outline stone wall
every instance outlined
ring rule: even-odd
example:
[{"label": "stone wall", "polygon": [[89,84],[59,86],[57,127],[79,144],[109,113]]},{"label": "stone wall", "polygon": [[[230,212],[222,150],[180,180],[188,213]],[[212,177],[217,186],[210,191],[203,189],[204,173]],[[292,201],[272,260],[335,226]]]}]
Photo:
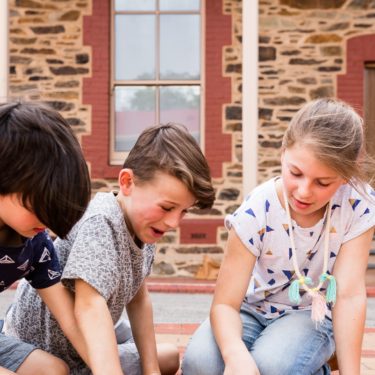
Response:
[{"label": "stone wall", "polygon": [[49,103],[62,114],[73,128],[78,136],[89,131],[90,125],[90,107],[82,104],[82,79],[90,75],[90,48],[83,45],[82,32],[83,16],[90,13],[90,0],[10,0],[9,4],[10,14],[9,46],[10,54],[10,82],[9,93],[10,97],[45,101]]},{"label": "stone wall", "polygon": [[263,181],[280,172],[279,161],[281,140],[285,129],[291,117],[305,102],[322,96],[337,96],[337,76],[346,73],[347,49],[347,40],[356,36],[375,33],[375,2],[367,0],[327,0],[323,1],[307,0],[260,0],[259,29],[259,148],[259,180]]}]

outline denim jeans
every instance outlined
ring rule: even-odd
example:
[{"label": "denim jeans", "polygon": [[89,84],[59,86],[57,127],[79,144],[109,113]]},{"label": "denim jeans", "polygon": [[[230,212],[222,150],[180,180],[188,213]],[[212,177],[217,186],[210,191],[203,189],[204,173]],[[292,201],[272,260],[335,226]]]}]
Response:
[{"label": "denim jeans", "polygon": [[[261,375],[323,375],[330,374],[330,368],[326,363],[334,352],[335,348],[332,323],[327,317],[322,324],[316,326],[310,317],[310,311],[289,311],[282,316],[274,319],[265,319],[262,315],[251,312],[241,311],[240,315],[243,325],[243,334],[242,339],[255,361]],[[221,375],[224,371],[224,363],[211,329],[209,319],[206,319],[194,334],[187,348],[182,364],[183,375]]]}]

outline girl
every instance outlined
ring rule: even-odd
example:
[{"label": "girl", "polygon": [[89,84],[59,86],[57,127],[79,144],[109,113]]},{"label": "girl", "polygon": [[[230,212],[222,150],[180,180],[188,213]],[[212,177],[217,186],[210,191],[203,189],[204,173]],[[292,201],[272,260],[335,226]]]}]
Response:
[{"label": "girl", "polygon": [[364,328],[366,305],[365,274],[375,221],[375,193],[366,183],[370,176],[371,161],[365,154],[362,120],[350,106],[332,99],[320,99],[304,106],[293,119],[284,136],[281,161],[282,174],[259,186],[250,194],[235,213],[225,218],[229,236],[226,250],[218,278],[210,316],[195,333],[187,350],[183,364],[183,374],[288,375],[329,374],[328,360],[336,350],[341,375],[359,375],[361,346]]}]

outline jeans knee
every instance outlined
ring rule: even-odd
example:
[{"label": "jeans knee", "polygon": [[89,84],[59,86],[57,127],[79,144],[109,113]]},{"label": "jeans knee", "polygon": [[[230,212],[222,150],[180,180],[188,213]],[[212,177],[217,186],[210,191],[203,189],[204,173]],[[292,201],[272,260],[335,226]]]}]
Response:
[{"label": "jeans knee", "polygon": [[186,352],[182,361],[182,367],[181,365],[183,375],[218,375],[224,373],[224,366],[222,360],[208,351],[206,350],[195,350],[189,346]]}]

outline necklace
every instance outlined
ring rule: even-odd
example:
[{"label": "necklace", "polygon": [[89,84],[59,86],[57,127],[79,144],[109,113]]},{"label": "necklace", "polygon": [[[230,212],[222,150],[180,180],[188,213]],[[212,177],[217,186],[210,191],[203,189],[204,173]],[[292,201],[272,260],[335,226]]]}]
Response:
[{"label": "necklace", "polygon": [[[336,281],[333,275],[329,274],[327,271],[329,255],[329,243],[330,221],[332,206],[332,200],[328,204],[328,208],[324,224],[325,226],[324,251],[324,258],[323,262],[322,273],[320,276],[318,285],[314,287],[312,279],[301,274],[298,264],[292,223],[289,205],[284,187],[282,183],[282,189],[285,208],[287,215],[289,230],[289,234],[291,245],[293,266],[297,279],[292,282],[288,292],[290,301],[294,304],[298,305],[301,301],[300,288],[306,291],[312,299],[311,319],[317,323],[322,323],[327,312],[327,303],[335,303],[336,299]],[[325,296],[323,294],[320,290],[323,285],[327,280],[328,282],[327,290]]]}]

